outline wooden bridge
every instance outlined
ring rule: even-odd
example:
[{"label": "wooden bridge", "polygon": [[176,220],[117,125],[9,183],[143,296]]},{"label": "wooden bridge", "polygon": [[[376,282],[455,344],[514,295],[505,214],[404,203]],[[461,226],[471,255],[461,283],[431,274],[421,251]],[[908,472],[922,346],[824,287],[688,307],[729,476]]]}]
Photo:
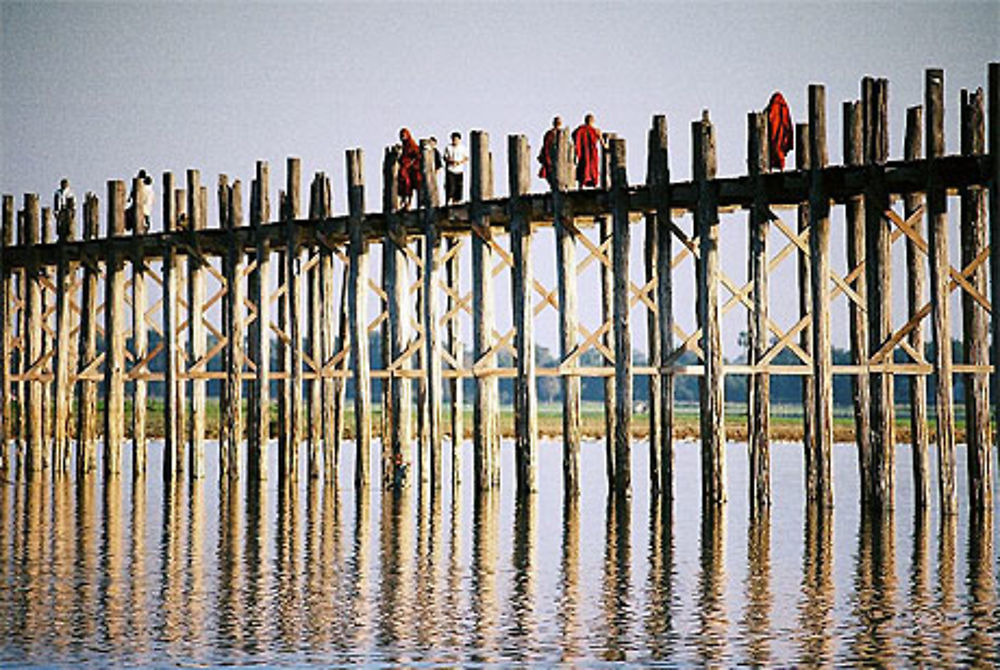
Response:
[{"label": "wooden bridge", "polygon": [[[929,505],[931,427],[939,461],[938,494],[946,514],[957,510],[954,375],[965,375],[969,490],[974,509],[992,507],[990,396],[999,400],[988,344],[1000,342],[1000,319],[989,319],[1000,296],[1000,190],[1000,63],[988,65],[988,106],[981,89],[961,94],[961,155],[944,156],[944,78],[941,70],[927,70],[924,105],[907,109],[903,160],[889,160],[888,81],[865,78],[859,100],[842,104],[845,165],[828,165],[825,88],[809,86],[808,123],[796,126],[796,169],[769,173],[764,115],[748,114],[747,175],[718,178],[714,129],[707,113],[691,124],[693,180],[678,183],[669,176],[667,119],[655,115],[648,137],[645,185],[629,184],[624,139],[608,135],[601,188],[573,191],[569,133],[558,134],[550,193],[529,193],[533,154],[522,134],[508,137],[508,198],[493,198],[494,171],[486,132],[471,133],[471,196],[468,204],[441,207],[430,146],[423,146],[424,184],[418,209],[399,210],[396,148],[384,152],[382,212],[366,212],[362,150],[347,151],[348,214],[334,216],[329,175],[315,174],[303,212],[300,162],[290,157],[272,219],[270,167],[259,161],[249,191],[249,217],[243,215],[243,183],[218,177],[218,228],[208,228],[209,197],[197,170],[188,170],[183,185],[169,172],[162,175],[160,227],[126,229],[126,183],[109,180],[102,214],[97,195],[85,194],[78,223],[77,202],[57,212],[40,206],[39,195],[3,196],[0,301],[0,461],[27,474],[94,471],[100,454],[105,476],[119,473],[129,444],[135,474],[145,473],[149,411],[163,411],[164,477],[204,477],[208,380],[221,383],[220,476],[266,478],[267,449],[276,437],[280,478],[294,478],[303,441],[309,477],[336,477],[350,400],[357,486],[370,482],[373,421],[381,423],[381,479],[384,485],[442,484],[444,444],[458,461],[464,436],[462,378],[474,377],[472,447],[477,491],[499,485],[499,377],[513,377],[518,490],[536,489],[538,377],[555,376],[562,380],[564,491],[579,491],[581,377],[604,378],[608,487],[621,494],[630,491],[634,376],[649,380],[650,488],[671,497],[675,378],[699,376],[703,502],[726,500],[723,380],[726,374],[749,375],[748,424],[752,515],[769,506],[769,380],[772,375],[802,376],[807,497],[821,506],[832,505],[833,375],[850,375],[863,497],[873,506],[890,509],[894,499],[894,384],[909,384],[914,478],[918,505]],[[733,281],[720,263],[719,228],[721,213],[747,211],[748,281]],[[784,260],[797,262],[798,322],[784,330],[769,315],[768,275]],[[746,308],[749,361],[738,365],[722,361],[721,316]],[[559,366],[536,367],[534,317],[550,307],[559,313]],[[601,324],[588,329],[578,317],[577,275],[593,265],[601,271]],[[697,289],[697,324],[686,331],[675,318],[674,272],[693,262]],[[532,235],[543,226],[555,227],[557,287],[533,278]],[[851,364],[832,364],[829,309],[833,300],[848,301]],[[906,248],[907,321],[896,329],[891,318],[892,247],[897,242]],[[844,207],[848,273],[831,270],[831,209]],[[494,283],[510,274],[513,327],[502,333],[496,328]],[[961,293],[963,360],[953,362],[951,295]],[[648,364],[632,364],[633,329],[647,328]],[[644,262],[641,282],[629,268],[634,236],[641,240]],[[957,231],[949,224],[949,195],[961,197]],[[961,263],[949,261],[949,234],[961,238]],[[926,360],[922,323],[932,321],[932,359]],[[370,361],[369,337],[379,336],[383,361]],[[370,276],[368,256],[381,252],[381,278]],[[928,379],[934,380],[935,422],[928,420]],[[462,292],[459,272],[471,267],[471,291]],[[471,319],[472,342],[462,342],[462,319]],[[603,364],[583,365],[583,355],[596,350]],[[373,292],[383,309],[373,316],[366,308]],[[636,306],[647,313],[643,324],[629,318]],[[372,380],[382,380],[381,398],[372,398]],[[795,355],[794,365],[775,362],[786,351]],[[515,364],[501,367],[498,354],[507,351]],[[162,403],[151,402],[151,387],[162,390]],[[795,212],[793,224],[777,214]]]}]

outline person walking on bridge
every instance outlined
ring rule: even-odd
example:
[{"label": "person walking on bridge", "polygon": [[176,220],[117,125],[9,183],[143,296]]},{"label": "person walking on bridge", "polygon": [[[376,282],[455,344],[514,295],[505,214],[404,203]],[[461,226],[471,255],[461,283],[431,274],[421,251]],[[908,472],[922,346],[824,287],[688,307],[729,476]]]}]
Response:
[{"label": "person walking on bridge", "polygon": [[552,148],[556,140],[557,133],[562,126],[562,120],[560,116],[553,117],[551,128],[547,130],[543,138],[542,146],[538,155],[537,160],[541,165],[537,176],[548,181],[552,172]]},{"label": "person walking on bridge", "polygon": [[595,119],[593,113],[587,113],[584,119],[584,123],[574,130],[572,136],[576,161],[576,176],[579,187],[595,187],[599,184],[600,172],[600,161],[599,150],[602,145],[602,133],[595,125]]},{"label": "person walking on bridge", "polygon": [[397,183],[401,209],[408,209],[412,201],[413,194],[418,191],[422,183],[421,172],[421,153],[418,145],[407,128],[402,128],[399,133],[399,137],[401,144],[401,151],[399,161],[399,169]]}]

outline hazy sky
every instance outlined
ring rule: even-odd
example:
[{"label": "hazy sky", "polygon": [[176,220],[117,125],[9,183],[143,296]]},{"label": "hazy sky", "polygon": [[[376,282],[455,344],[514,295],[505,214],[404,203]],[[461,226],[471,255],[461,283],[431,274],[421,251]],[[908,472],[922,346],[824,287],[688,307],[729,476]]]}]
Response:
[{"label": "hazy sky", "polygon": [[[763,107],[774,89],[782,90],[797,121],[804,117],[808,83],[827,84],[831,161],[840,161],[840,102],[857,96],[862,75],[889,77],[891,152],[900,155],[905,106],[921,103],[925,67],[946,69],[948,149],[957,150],[958,88],[985,85],[986,62],[1000,58],[1000,3],[697,3],[423,4],[67,3],[3,1],[0,17],[0,114],[2,120],[0,192],[41,192],[46,204],[60,176],[69,176],[77,191],[104,193],[107,178],[127,178],[142,166],[154,173],[198,167],[209,185],[221,171],[248,181],[256,159],[271,160],[273,185],[282,181],[284,156],[301,156],[304,176],[321,169],[333,175],[336,210],[344,206],[344,150],[358,145],[366,151],[369,208],[378,208],[381,153],[404,124],[420,136],[483,128],[491,134],[499,193],[506,192],[506,135],[525,132],[534,148],[554,112],[575,124],[585,111],[593,111],[602,129],[616,131],[628,140],[630,181],[643,180],[645,133],[653,113],[666,113],[671,130],[671,166],[676,178],[690,175],[690,123],[707,107],[717,128],[720,175],[744,170],[746,112]],[[745,275],[745,232],[728,239],[734,274]],[[726,341],[735,340],[737,324],[727,328]]]}]

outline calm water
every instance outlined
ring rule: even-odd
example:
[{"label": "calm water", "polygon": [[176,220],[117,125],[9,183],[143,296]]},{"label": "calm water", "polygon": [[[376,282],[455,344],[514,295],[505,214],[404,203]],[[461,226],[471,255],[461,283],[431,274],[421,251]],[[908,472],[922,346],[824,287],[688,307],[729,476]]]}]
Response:
[{"label": "calm water", "polygon": [[[913,514],[908,449],[900,448],[897,510],[893,521],[878,523],[859,515],[855,449],[843,445],[834,450],[836,508],[828,518],[804,515],[801,446],[780,443],[773,447],[774,507],[767,523],[747,524],[745,445],[728,446],[730,502],[721,518],[702,518],[699,508],[698,445],[682,443],[677,451],[677,495],[672,512],[651,504],[646,490],[646,443],[635,443],[632,503],[608,504],[603,477],[603,443],[586,443],[582,453],[584,493],[576,505],[562,505],[559,442],[542,442],[539,495],[521,504],[514,499],[512,447],[504,443],[503,487],[494,497],[473,500],[469,446],[461,494],[453,498],[449,484],[441,493],[382,499],[377,486],[360,498],[349,484],[353,465],[346,453],[339,488],[301,478],[298,489],[280,486],[273,478],[260,487],[219,488],[212,447],[206,480],[165,487],[159,475],[160,444],[152,446],[149,475],[134,486],[131,473],[105,484],[97,478],[31,484],[7,482],[0,490],[0,664],[443,663],[628,661],[714,664],[921,663],[996,665],[1000,660],[1000,598],[998,594],[997,524],[990,518],[971,521],[964,505],[958,518],[944,522],[936,512]],[[959,449],[961,501],[965,502],[964,450]]]}]

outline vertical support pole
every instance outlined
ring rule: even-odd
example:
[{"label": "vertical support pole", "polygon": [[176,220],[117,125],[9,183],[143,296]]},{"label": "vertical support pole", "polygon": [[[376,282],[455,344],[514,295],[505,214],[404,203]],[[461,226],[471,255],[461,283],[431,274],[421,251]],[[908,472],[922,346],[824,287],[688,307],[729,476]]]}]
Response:
[{"label": "vertical support pole", "polygon": [[[766,117],[763,113],[748,113],[748,173],[754,183],[754,201],[749,218],[749,240],[748,275],[752,283],[752,309],[748,318],[749,348],[749,365],[759,366],[767,352],[769,342],[767,325],[769,316],[768,261],[767,239],[769,230],[770,214],[762,179],[769,166]],[[770,378],[768,371],[755,371],[749,377],[748,437],[750,482],[749,487],[750,517],[757,520],[766,515],[771,503],[769,424]]]},{"label": "vertical support pole", "polygon": [[220,449],[220,462],[224,460],[227,465],[226,475],[232,480],[238,479],[240,470],[240,449],[243,438],[243,394],[244,324],[243,313],[245,297],[243,279],[244,248],[240,233],[243,223],[242,194],[241,182],[237,179],[231,187],[226,188],[225,195],[228,200],[226,226],[229,233],[228,256],[226,268],[228,311],[226,360],[227,364],[226,393],[226,405],[223,410],[224,423],[229,427],[227,444]]},{"label": "vertical support pole", "polygon": [[[96,448],[98,391],[97,384],[89,372],[97,358],[97,335],[98,263],[94,256],[89,254],[84,257],[81,296],[81,313],[78,362],[78,374],[82,375],[77,392],[77,475],[82,477],[96,468]],[[85,197],[83,211],[83,239],[87,241],[98,239],[99,209],[97,196],[88,192]]]},{"label": "vertical support pole", "polygon": [[[220,329],[221,339],[225,340],[218,355],[222,376],[218,383],[217,405],[218,409],[218,424],[217,441],[220,484],[226,479],[229,468],[227,446],[229,442],[230,426],[226,421],[226,409],[230,390],[228,382],[229,316],[231,307],[229,289],[227,280],[228,274],[229,253],[227,249],[218,253],[224,293],[219,301],[221,309]],[[228,236],[230,199],[228,176],[221,173],[218,178],[217,199],[219,229]],[[207,363],[204,371],[210,370]],[[206,213],[208,208],[206,202]]]},{"label": "vertical support pole", "polygon": [[[926,509],[930,503],[930,470],[928,452],[927,376],[920,374],[911,376],[909,383],[910,417],[914,504],[917,509]],[[908,238],[906,243],[907,285],[907,318],[912,320],[925,303],[926,272],[923,253],[912,239]],[[922,136],[923,118],[921,106],[914,106],[907,109],[905,136],[904,158],[907,162],[919,160],[922,156]],[[904,197],[904,216],[918,234],[923,237],[923,193],[906,193]],[[908,337],[909,343],[914,350],[924,354],[924,329],[921,325],[911,331]]]},{"label": "vertical support pole", "polygon": [[[863,503],[871,497],[871,464],[870,381],[867,366],[870,357],[869,346],[869,321],[867,312],[867,277],[868,269],[866,264],[866,270],[858,274],[853,285],[854,291],[865,304],[860,306],[852,299],[848,299],[849,327],[849,340],[851,363],[858,366],[866,366],[866,370],[851,376],[855,440],[857,448],[861,498]],[[845,165],[858,166],[864,162],[864,119],[868,104],[869,77],[863,80],[862,102],[848,101],[843,104],[843,154]],[[848,268],[852,271],[866,260],[866,228],[865,201],[862,195],[849,197],[845,204]]]},{"label": "vertical support pole", "polygon": [[812,458],[807,462],[813,467],[806,472],[807,501],[827,508],[833,505],[831,458],[833,436],[832,413],[833,409],[832,368],[828,280],[830,273],[829,238],[830,233],[829,200],[826,194],[822,171],[828,163],[826,123],[825,88],[821,85],[809,85],[810,183],[810,236],[813,366],[815,389],[815,406],[816,432]]},{"label": "vertical support pole", "polygon": [[13,351],[12,340],[15,331],[11,316],[13,309],[12,277],[5,259],[6,249],[13,245],[14,215],[14,203],[13,196],[4,194],[2,198],[2,219],[0,219],[0,332],[0,408],[0,473],[9,470],[13,460],[8,450],[13,433],[12,424],[13,413],[11,373],[10,363]]},{"label": "vertical support pole", "polygon": [[577,345],[578,318],[577,313],[577,282],[575,244],[575,227],[569,213],[566,211],[565,194],[572,186],[574,161],[568,128],[562,128],[557,131],[555,142],[551,145],[551,164],[553,168],[549,181],[552,194],[553,215],[556,238],[556,256],[558,283],[560,362],[563,401],[562,424],[563,450],[563,483],[564,497],[579,495],[580,483],[580,420],[581,380],[572,369],[577,367],[576,361],[566,364],[566,359],[574,353]]},{"label": "vertical support pole", "polygon": [[431,452],[431,479],[434,490],[441,488],[442,466],[441,408],[442,402],[442,365],[439,336],[437,304],[440,250],[440,236],[436,222],[437,208],[441,205],[436,176],[434,149],[429,142],[421,141],[421,155],[424,247],[423,304],[424,343],[426,357],[427,411],[428,442]]},{"label": "vertical support pole", "polygon": [[302,361],[303,349],[301,327],[301,306],[302,280],[300,251],[299,228],[295,222],[300,212],[300,192],[301,174],[300,159],[289,157],[287,161],[286,177],[287,181],[283,215],[286,225],[286,274],[287,332],[289,336],[290,366],[288,370],[288,403],[286,407],[285,420],[286,441],[279,467],[280,475],[283,481],[288,477],[295,478],[298,471],[298,452],[302,437],[301,409],[303,404],[302,389]]},{"label": "vertical support pole", "polygon": [[626,496],[630,494],[631,483],[632,395],[633,380],[630,323],[630,257],[631,241],[627,191],[628,185],[626,170],[626,145],[624,139],[614,138],[610,142],[612,205],[612,262],[615,269],[614,276],[613,296],[615,373],[615,490],[618,495]]},{"label": "vertical support pole", "polygon": [[[984,372],[973,372],[966,375],[965,388],[967,462],[970,507],[976,514],[992,509],[992,466],[988,374]],[[971,186],[961,192],[961,268],[968,268],[982,254],[987,252],[986,190],[981,187]],[[963,291],[961,297],[965,361],[968,365],[989,366],[988,315],[968,291]],[[961,95],[961,153],[967,156],[982,156],[985,151],[985,112],[983,92],[980,88],[971,94],[963,89]],[[985,295],[987,288],[987,270],[980,264],[969,278],[969,282],[981,295]]]},{"label": "vertical support pole", "polygon": [[179,274],[175,238],[178,213],[174,197],[175,179],[171,172],[164,172],[162,181],[163,229],[167,236],[162,263],[163,295],[163,331],[165,358],[164,379],[164,442],[163,477],[165,482],[175,481],[183,467],[183,435],[178,431],[177,414],[182,408],[179,403],[178,386],[181,382],[178,371],[180,353],[178,345],[179,310],[177,303]]},{"label": "vertical support pole", "polygon": [[703,510],[726,501],[725,474],[724,377],[721,338],[720,309],[718,298],[719,267],[719,225],[716,187],[711,182],[716,176],[716,153],[714,129],[706,109],[701,120],[692,123],[693,173],[697,196],[695,212],[695,230],[699,239],[700,257],[697,264],[697,307],[698,325],[702,333],[700,342],[704,356],[704,373],[700,380],[702,463],[702,496]]},{"label": "vertical support pole", "polygon": [[483,203],[494,196],[488,134],[484,131],[472,131],[470,142],[470,164],[471,181],[470,186],[472,242],[473,346],[474,368],[484,368],[491,371],[486,373],[476,373],[473,415],[474,483],[477,496],[498,481],[499,468],[493,457],[498,451],[498,392],[497,377],[492,373],[497,357],[491,353],[494,343],[494,313],[493,309],[491,227]]},{"label": "vertical support pole", "polygon": [[927,195],[929,234],[932,322],[932,330],[935,353],[934,369],[937,379],[935,392],[936,398],[939,492],[942,515],[957,514],[955,435],[953,397],[951,329],[949,297],[950,291],[947,201],[944,188],[940,184],[939,167],[936,160],[944,155],[944,72],[939,69],[927,69],[925,76],[925,112],[926,156],[929,162]]},{"label": "vertical support pole", "polygon": [[[601,262],[601,296],[602,324],[611,323],[602,338],[602,343],[607,350],[612,351],[615,347],[613,322],[614,312],[613,298],[614,288],[614,273],[610,251],[612,240],[612,216],[602,214],[598,219],[600,248],[606,250],[607,263]],[[605,456],[607,491],[615,490],[616,463],[615,452],[615,378],[612,374],[603,376],[605,444]],[[601,161],[601,188],[610,192],[611,186],[611,153],[609,147],[613,134],[605,133],[602,138]],[[612,368],[614,361],[606,361]]]},{"label": "vertical support pole", "polygon": [[[308,469],[309,477],[318,479],[322,472],[322,444],[323,426],[322,403],[322,364],[323,360],[322,345],[322,306],[320,262],[320,244],[315,244],[310,247],[310,259],[313,264],[308,276],[307,319],[309,338],[309,355],[313,363],[314,375],[308,384],[309,393],[307,397],[308,417],[308,442],[309,446]],[[312,183],[309,210],[309,218],[312,222],[325,217],[322,199],[323,173],[317,173]]]},{"label": "vertical support pole", "polygon": [[[445,266],[447,285],[450,291],[447,301],[447,313],[452,315],[447,324],[447,345],[450,356],[458,364],[452,367],[456,373],[463,368],[464,350],[458,316],[461,312],[456,296],[461,294],[460,273],[461,240],[452,237],[447,239],[447,250],[449,258]],[[457,491],[461,480],[462,445],[464,441],[464,377],[456,376],[449,380],[449,393],[451,406],[450,425],[452,457],[452,483],[453,491]]]},{"label": "vertical support pole", "polygon": [[[187,342],[186,337],[189,321],[185,319],[178,327],[177,384],[177,399],[175,420],[178,437],[178,475],[186,468],[186,460],[190,460],[190,453],[187,459],[183,459],[188,437],[188,403],[187,374],[189,367],[187,357]],[[190,262],[179,250],[175,255],[175,271],[177,275],[179,288],[176,309],[179,320],[184,316],[185,299],[179,296],[186,293],[189,284],[185,276]],[[176,213],[178,230],[190,231],[192,225],[187,212],[187,190],[178,188],[174,192],[174,209]],[[189,240],[189,234],[184,236]]]},{"label": "vertical support pole", "polygon": [[[72,410],[73,389],[72,366],[75,358],[71,339],[72,317],[71,305],[74,280],[77,269],[76,264],[69,261],[66,244],[74,240],[76,221],[76,200],[69,200],[57,214],[58,243],[57,247],[56,308],[55,387],[55,438],[54,442],[55,468],[61,473],[68,472],[70,451],[70,422]],[[5,444],[0,441],[0,459]],[[0,300],[7,296],[0,290]],[[5,323],[1,317],[0,323]]]},{"label": "vertical support pole", "polygon": [[133,391],[132,440],[133,478],[145,474],[146,464],[146,446],[147,382],[144,378],[146,366],[142,365],[148,353],[148,331],[145,320],[147,300],[146,295],[144,247],[144,237],[149,231],[149,224],[144,217],[146,192],[145,188],[140,187],[140,178],[134,178],[132,188],[134,217],[132,252],[132,338],[134,360]]},{"label": "vertical support pole", "polygon": [[[334,307],[338,304],[334,284],[334,251],[325,240],[319,244],[319,263],[321,302],[321,353],[320,358],[323,375],[320,391],[323,433],[324,460],[326,481],[331,484],[336,481],[338,471],[339,449],[335,449],[337,442],[335,435],[336,423],[334,398],[338,381],[342,384],[343,380],[331,377],[332,370],[328,370],[327,366],[336,353],[334,337],[337,311]],[[324,219],[319,229],[328,237],[332,229],[332,194],[329,176],[324,175],[321,184],[321,213]]]},{"label": "vertical support pole", "polygon": [[[808,252],[799,250],[797,272],[799,304],[799,319],[806,319],[806,324],[799,336],[800,347],[811,357],[812,353],[811,318],[812,301],[811,282],[811,264]],[[812,460],[816,438],[815,401],[815,380],[811,374],[801,375],[803,420],[803,450],[806,473],[813,471]],[[807,171],[811,168],[810,153],[809,126],[805,123],[796,124],[796,137],[795,141],[796,167],[797,171]],[[799,235],[806,234],[807,238],[805,244],[808,245],[810,218],[808,202],[800,202],[797,207],[797,231]]]},{"label": "vertical support pole", "polygon": [[[660,479],[654,490],[662,493],[666,501],[673,501],[673,474],[674,374],[664,368],[664,364],[674,354],[673,337],[674,324],[673,305],[672,253],[673,237],[670,204],[670,183],[667,120],[662,114],[653,117],[648,137],[648,183],[655,212],[654,240],[650,240],[650,231],[648,227],[646,245],[655,244],[656,313],[655,317],[656,347],[655,356],[653,350],[654,334],[650,331],[650,365],[658,367],[659,391],[659,411],[658,444],[651,444],[651,449],[658,452]],[[651,401],[654,388],[650,385]]]},{"label": "vertical support pole", "polygon": [[518,494],[522,495],[536,492],[537,438],[537,407],[534,350],[533,313],[531,297],[532,278],[531,265],[531,223],[527,216],[525,195],[530,188],[530,159],[527,138],[522,135],[509,135],[508,140],[510,210],[510,240],[513,258],[512,281],[513,320],[517,366],[514,395],[515,453]]},{"label": "vertical support pole", "polygon": [[250,278],[250,290],[255,301],[257,317],[250,327],[251,356],[256,368],[256,378],[250,405],[253,418],[253,430],[248,441],[248,477],[254,481],[267,479],[267,450],[270,437],[270,364],[271,358],[270,337],[270,259],[271,253],[270,242],[262,229],[270,215],[269,182],[269,164],[260,160],[256,164],[256,176],[253,187],[254,207],[251,216],[251,224],[256,242],[256,268]]},{"label": "vertical support pole", "polygon": [[[872,289],[867,294],[870,352],[878,351],[891,335],[891,256],[889,223],[883,214],[891,207],[885,185],[884,166],[888,156],[888,81],[884,79],[867,79],[864,94],[864,155],[867,172],[865,199],[866,236],[865,240],[867,285]],[[871,470],[867,478],[870,488],[868,500],[882,510],[891,510],[894,505],[895,440],[894,435],[893,374],[881,366],[893,366],[893,357],[891,351],[881,360],[873,362],[880,367],[870,374],[871,413]]]},{"label": "vertical support pole", "polygon": [[[41,286],[41,319],[42,341],[41,356],[43,363],[36,371],[43,376],[40,383],[42,406],[42,429],[41,434],[43,449],[43,461],[45,469],[54,465],[53,414],[53,385],[50,379],[54,371],[52,366],[54,342],[51,333],[50,315],[54,311],[51,306],[51,291],[47,288],[54,280],[50,268],[49,257],[40,255],[39,279]],[[41,207],[41,237],[39,241],[46,245],[51,245],[55,242],[52,221],[52,210],[48,207]]]},{"label": "vertical support pole", "polygon": [[346,156],[349,214],[348,224],[350,265],[348,282],[348,308],[351,338],[351,361],[355,390],[354,398],[356,458],[355,471],[355,484],[357,488],[367,487],[370,480],[370,451],[371,429],[370,404],[370,378],[365,287],[368,276],[368,259],[367,244],[364,238],[364,184],[363,153],[361,149],[347,150]]},{"label": "vertical support pole", "polygon": [[[191,254],[189,258],[188,269],[188,331],[189,343],[188,368],[191,375],[191,416],[189,426],[189,476],[193,479],[204,478],[204,439],[206,420],[206,382],[199,370],[207,367],[201,362],[206,353],[206,339],[204,323],[205,281],[203,268],[206,260],[202,255]],[[187,169],[187,216],[192,249],[198,249],[196,231],[204,229],[205,214],[202,207],[200,177],[199,170]]]},{"label": "vertical support pole", "polygon": [[[988,65],[988,148],[992,163],[989,190],[990,267],[991,307],[991,320],[994,369],[992,375],[992,401],[995,406],[994,415],[1000,423],[1000,317],[997,313],[1000,308],[1000,62],[993,62]],[[996,465],[1000,470],[1000,462]]]},{"label": "vertical support pole", "polygon": [[107,255],[105,282],[105,337],[106,341],[105,378],[104,475],[118,475],[121,471],[121,451],[124,434],[125,339],[123,310],[125,303],[124,255],[115,239],[125,235],[125,183],[119,180],[108,181],[108,231],[109,243]]},{"label": "vertical support pole", "polygon": [[405,248],[408,243],[405,229],[397,213],[399,208],[398,183],[399,149],[391,147],[385,150],[383,166],[383,212],[386,218],[386,233],[384,241],[385,287],[388,303],[388,355],[390,375],[386,382],[389,387],[389,436],[383,442],[382,477],[383,486],[405,487],[409,485],[411,433],[411,384],[404,371],[410,368],[409,360],[400,360],[407,348],[410,333],[409,286]]},{"label": "vertical support pole", "polygon": [[27,422],[26,426],[27,446],[27,469],[28,473],[39,472],[46,466],[42,433],[42,384],[38,379],[43,344],[42,315],[42,291],[39,275],[41,271],[37,252],[33,247],[39,243],[39,202],[37,194],[26,194],[24,198],[24,246],[28,248],[28,261],[25,273],[25,288],[23,292],[26,317],[26,329],[22,330],[22,349],[26,363],[22,367],[29,378],[25,381]]}]

